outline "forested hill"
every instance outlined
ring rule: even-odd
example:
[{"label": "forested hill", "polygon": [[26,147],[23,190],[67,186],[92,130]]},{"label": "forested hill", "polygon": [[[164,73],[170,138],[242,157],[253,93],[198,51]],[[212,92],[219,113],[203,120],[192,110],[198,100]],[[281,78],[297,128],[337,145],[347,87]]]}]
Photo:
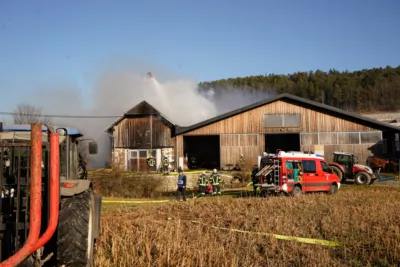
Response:
[{"label": "forested hill", "polygon": [[299,72],[287,75],[265,75],[233,78],[199,83],[199,90],[212,88],[216,91],[226,89],[230,87],[243,88],[243,90],[248,90],[252,89],[259,90],[273,90],[279,93],[288,93],[323,103],[346,110],[359,112],[380,111],[391,111],[400,110],[400,65],[396,68],[390,67],[383,68],[365,69],[360,71],[348,72],[343,72],[332,70],[325,72],[318,70],[314,72]]}]

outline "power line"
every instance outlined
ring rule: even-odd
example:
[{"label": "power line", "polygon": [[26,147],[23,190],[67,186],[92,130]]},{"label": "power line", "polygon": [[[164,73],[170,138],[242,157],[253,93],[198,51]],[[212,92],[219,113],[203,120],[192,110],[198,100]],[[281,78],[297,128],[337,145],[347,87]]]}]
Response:
[{"label": "power line", "polygon": [[0,112],[0,115],[17,116],[37,117],[48,118],[89,118],[98,119],[115,118],[119,118],[123,115],[113,116],[98,116],[78,115],[52,115],[32,114],[26,114],[15,112]]}]

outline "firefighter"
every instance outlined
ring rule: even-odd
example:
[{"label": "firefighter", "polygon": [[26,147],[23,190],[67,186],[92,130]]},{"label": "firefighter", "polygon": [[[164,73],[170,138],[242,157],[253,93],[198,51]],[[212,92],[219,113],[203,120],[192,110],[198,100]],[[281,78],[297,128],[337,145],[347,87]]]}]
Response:
[{"label": "firefighter", "polygon": [[168,172],[166,171],[168,171],[169,161],[168,157],[166,156],[165,155],[162,162],[163,165],[164,171]]},{"label": "firefighter", "polygon": [[209,183],[208,177],[206,175],[204,170],[203,173],[199,176],[198,181],[199,182],[197,182],[200,188],[201,194],[201,196],[205,196],[206,189]]},{"label": "firefighter", "polygon": [[183,201],[186,201],[186,190],[187,178],[185,174],[183,172],[180,166],[178,169],[179,176],[178,174],[177,191],[177,200],[180,201],[181,201],[180,197],[182,194]]},{"label": "firefighter", "polygon": [[218,174],[216,169],[214,169],[213,172],[210,177],[210,183],[212,184],[213,190],[213,195],[217,195],[215,194],[221,195],[220,185],[221,181],[221,178],[219,174]]},{"label": "firefighter", "polygon": [[154,167],[156,162],[155,161],[155,160],[151,155],[148,159],[147,157],[147,164],[149,168],[150,168]]},{"label": "firefighter", "polygon": [[256,165],[253,169],[251,176],[253,184],[254,194],[255,196],[257,192],[257,188],[259,188],[255,185],[258,184],[259,182],[258,176],[257,178],[256,175],[257,174],[259,170],[257,166]]}]

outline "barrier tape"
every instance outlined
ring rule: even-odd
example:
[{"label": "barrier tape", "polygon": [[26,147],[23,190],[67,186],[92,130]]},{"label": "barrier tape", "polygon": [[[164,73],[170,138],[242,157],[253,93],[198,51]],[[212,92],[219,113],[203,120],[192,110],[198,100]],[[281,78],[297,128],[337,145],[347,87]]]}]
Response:
[{"label": "barrier tape", "polygon": [[216,229],[248,234],[254,234],[273,237],[277,239],[294,241],[302,243],[312,244],[325,246],[334,247],[343,246],[343,244],[339,242],[317,239],[306,238],[291,236],[289,236],[274,234],[262,232],[255,232],[242,230],[231,228],[219,227],[213,226],[209,226],[203,223],[196,221],[192,221],[190,222],[199,224]]},{"label": "barrier tape", "polygon": [[[202,171],[185,171],[182,173],[187,174],[200,174],[204,172]],[[176,172],[169,172],[170,175],[177,175],[180,173]]]},{"label": "barrier tape", "polygon": [[142,200],[144,201],[136,200],[138,201],[132,200],[102,200],[102,203],[109,203],[126,204],[135,204],[152,203],[165,203],[170,201],[168,200],[156,200],[150,201]]},{"label": "barrier tape", "polygon": [[[341,247],[345,245],[340,242],[320,239],[306,238],[302,237],[290,236],[275,234],[263,232],[256,232],[224,227],[210,226],[201,222],[197,221],[190,221],[193,223],[198,224],[215,229],[228,231],[246,234],[253,234],[272,237],[282,240],[295,241],[301,243],[311,244],[332,247]],[[129,203],[133,204],[154,203],[166,203],[171,200],[156,200],[150,201],[142,200],[144,201],[137,200],[139,201],[131,200],[102,200],[102,203],[119,203],[123,204],[124,203],[128,204]],[[372,248],[367,246],[353,246],[362,249],[380,249],[382,250],[387,248],[375,248],[377,247]],[[199,196],[195,196],[196,199]]]}]

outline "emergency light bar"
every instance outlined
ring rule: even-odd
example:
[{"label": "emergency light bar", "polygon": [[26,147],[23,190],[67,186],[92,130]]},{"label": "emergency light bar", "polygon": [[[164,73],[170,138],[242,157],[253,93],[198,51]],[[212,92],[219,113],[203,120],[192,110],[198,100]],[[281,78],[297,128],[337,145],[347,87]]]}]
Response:
[{"label": "emergency light bar", "polygon": [[278,155],[275,156],[280,157],[303,157],[316,158],[320,158],[324,159],[324,156],[320,154],[310,154],[299,151],[290,151],[286,152],[281,150],[282,151],[279,151]]}]

